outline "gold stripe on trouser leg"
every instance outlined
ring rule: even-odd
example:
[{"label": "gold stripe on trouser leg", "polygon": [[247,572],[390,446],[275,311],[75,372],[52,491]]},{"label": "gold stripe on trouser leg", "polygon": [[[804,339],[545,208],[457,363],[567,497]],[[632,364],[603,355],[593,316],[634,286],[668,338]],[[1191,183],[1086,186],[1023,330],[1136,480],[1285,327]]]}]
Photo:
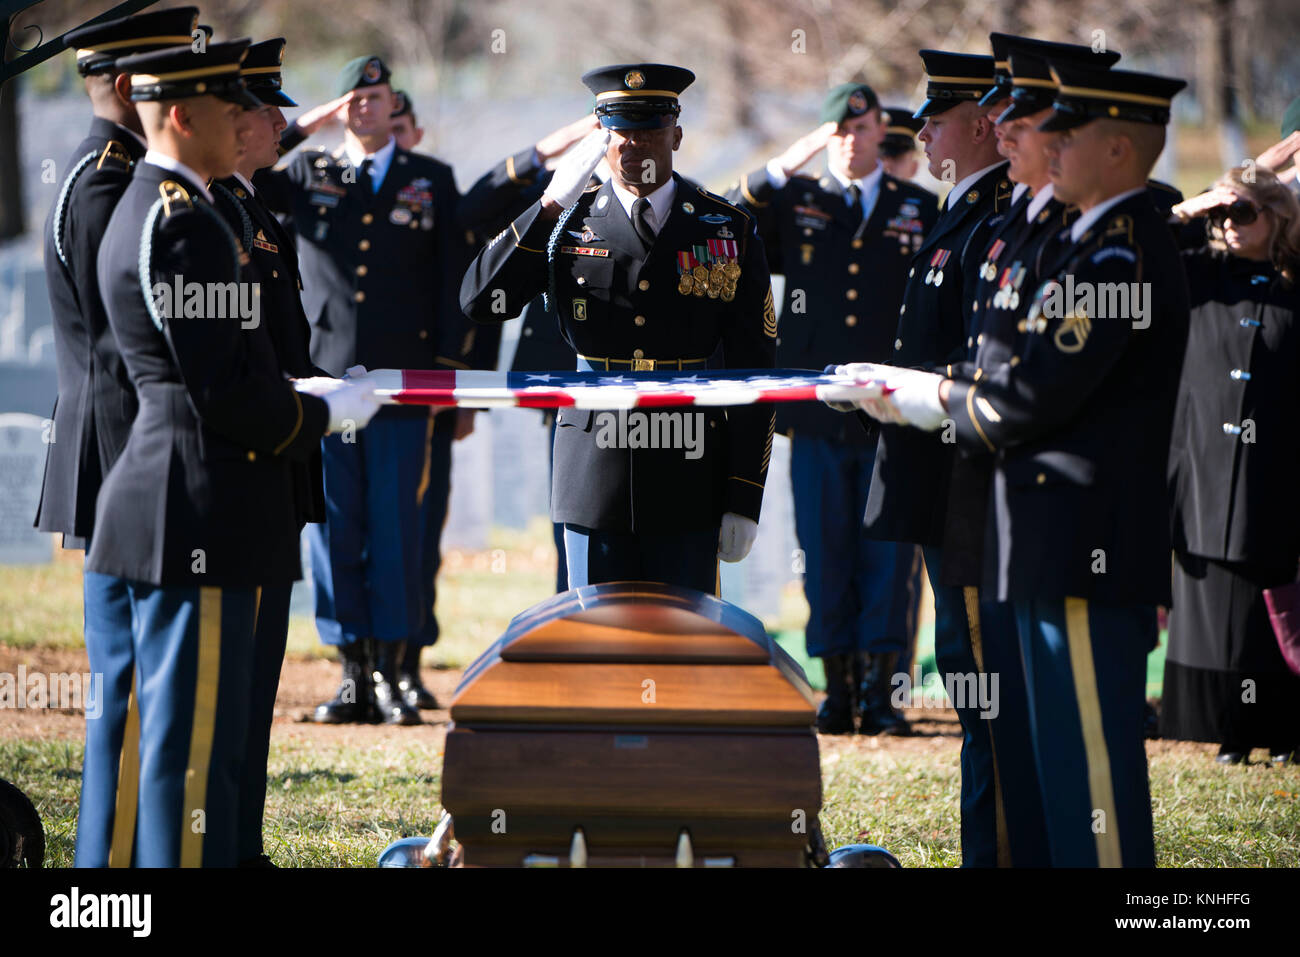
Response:
[{"label": "gold stripe on trouser leg", "polygon": [[905,641],[908,647],[909,670],[918,677],[914,687],[920,687],[920,675],[916,656],[918,640],[919,599],[918,590],[922,587],[919,578],[922,562],[922,547],[914,545],[912,561],[907,580],[908,603],[905,618]]},{"label": "gold stripe on trouser leg", "polygon": [[1094,833],[1099,867],[1122,867],[1121,848],[1112,777],[1097,686],[1088,615],[1088,602],[1083,599],[1066,597],[1065,602],[1066,630],[1076,699],[1084,742],[1090,794],[1094,812],[1100,810],[1104,816],[1104,828]]},{"label": "gold stripe on trouser leg", "polygon": [[254,623],[254,632],[255,634],[260,614],[260,603],[262,595],[262,586],[257,586],[255,590],[255,612],[253,621]]},{"label": "gold stripe on trouser leg", "polygon": [[139,708],[135,688],[135,676],[133,668],[131,688],[120,756],[113,826],[109,850],[108,867],[131,867],[139,791],[139,739],[140,723]]},{"label": "gold stripe on trouser leg", "polygon": [[[207,821],[207,787],[214,735],[221,649],[222,589],[202,586],[200,593],[198,652],[189,756],[185,779],[180,863],[182,867],[202,867],[203,844]],[[205,812],[199,817],[194,816],[196,809]],[[198,826],[201,817],[203,826]]]},{"label": "gold stripe on trouser leg", "polygon": [[720,561],[715,561],[715,597],[720,598],[721,593],[720,576]]},{"label": "gold stripe on trouser leg", "polygon": [[[417,506],[421,505],[430,483],[431,471],[431,444],[435,426],[436,413],[431,410],[428,420],[424,450],[424,461],[420,480],[417,488],[416,499]],[[457,414],[453,407],[450,414]]]},{"label": "gold stripe on trouser leg", "polygon": [[[993,763],[996,836],[998,867],[1008,867],[1012,866],[1007,833],[1007,826],[1002,787],[994,737],[990,721],[988,729]],[[968,621],[972,652],[977,671],[976,682],[978,687],[979,674],[985,673],[980,625],[978,588],[966,585],[963,589],[963,595]]]}]

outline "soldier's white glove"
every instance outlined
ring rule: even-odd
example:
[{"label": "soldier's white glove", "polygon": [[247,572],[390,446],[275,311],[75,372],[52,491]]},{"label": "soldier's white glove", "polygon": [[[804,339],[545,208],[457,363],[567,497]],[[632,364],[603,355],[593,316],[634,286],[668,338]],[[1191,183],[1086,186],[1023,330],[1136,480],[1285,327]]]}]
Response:
[{"label": "soldier's white glove", "polygon": [[[320,397],[326,402],[329,414],[328,432],[337,432],[349,428],[364,428],[382,405],[370,385],[318,377],[313,379],[295,380],[294,385],[300,391]],[[325,383],[337,383],[337,386],[326,386]],[[302,383],[308,384],[308,388],[301,388]]]},{"label": "soldier's white glove", "polygon": [[567,210],[576,202],[588,185],[591,174],[605,154],[611,135],[607,129],[597,129],[587,135],[558,161],[553,175],[543,194],[543,199],[552,201]]},{"label": "soldier's white glove", "polygon": [[368,371],[364,365],[359,364],[346,368],[342,378],[352,380],[368,375]]},{"label": "soldier's white glove", "polygon": [[346,383],[343,379],[324,376],[316,376],[293,379],[289,381],[297,391],[319,397],[323,397],[329,393],[343,387]]},{"label": "soldier's white glove", "polygon": [[[887,386],[890,390],[882,400],[868,400],[874,402],[882,401],[894,409],[899,424],[909,424],[924,431],[935,431],[949,416],[939,397],[939,389],[944,377],[934,373],[908,369],[893,369],[888,375]],[[875,415],[868,408],[868,414]]]},{"label": "soldier's white glove", "polygon": [[[861,381],[878,380],[883,381],[892,367],[880,364],[866,363],[853,363],[841,365],[828,366],[823,373],[851,377]],[[823,399],[824,404],[833,409],[843,413],[851,412],[863,407],[862,400],[837,400]]]},{"label": "soldier's white glove", "polygon": [[732,563],[742,561],[752,548],[758,532],[758,523],[737,513],[727,512],[722,517],[719,539],[718,558],[722,561]]}]

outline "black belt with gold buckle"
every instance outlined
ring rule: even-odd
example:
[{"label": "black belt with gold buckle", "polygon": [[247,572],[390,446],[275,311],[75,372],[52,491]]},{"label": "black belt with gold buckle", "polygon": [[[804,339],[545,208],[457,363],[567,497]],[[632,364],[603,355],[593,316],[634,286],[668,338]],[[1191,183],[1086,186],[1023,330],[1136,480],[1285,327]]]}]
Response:
[{"label": "black belt with gold buckle", "polygon": [[610,371],[616,368],[625,367],[638,372],[644,371],[681,370],[692,368],[703,368],[708,359],[656,359],[636,358],[626,359],[584,356],[579,354],[579,357],[594,367],[600,366],[605,371]]}]

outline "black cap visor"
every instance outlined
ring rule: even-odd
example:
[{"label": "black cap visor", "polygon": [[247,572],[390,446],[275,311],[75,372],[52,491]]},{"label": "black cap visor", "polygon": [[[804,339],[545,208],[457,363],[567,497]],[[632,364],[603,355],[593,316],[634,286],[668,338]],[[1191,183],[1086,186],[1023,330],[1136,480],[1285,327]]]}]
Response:
[{"label": "black cap visor", "polygon": [[298,107],[297,103],[279,89],[279,85],[265,82],[246,84],[247,92],[253,95],[263,105],[270,105],[282,107]]},{"label": "black cap visor", "polygon": [[680,113],[680,105],[672,101],[634,101],[624,100],[612,103],[602,103],[596,107],[595,112],[602,127],[606,129],[651,129],[669,127],[675,125],[676,118]]},{"label": "black cap visor", "polygon": [[1011,104],[997,119],[996,123],[1001,124],[1032,115],[1052,107],[1054,97],[1052,92],[1048,90],[1030,90],[1018,87],[1012,94]]}]

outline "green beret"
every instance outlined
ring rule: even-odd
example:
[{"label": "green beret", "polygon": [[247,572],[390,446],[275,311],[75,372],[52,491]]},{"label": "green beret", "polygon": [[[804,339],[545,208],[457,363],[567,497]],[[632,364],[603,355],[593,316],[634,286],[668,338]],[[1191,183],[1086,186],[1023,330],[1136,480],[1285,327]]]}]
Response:
[{"label": "green beret", "polygon": [[342,96],[357,88],[389,83],[392,74],[378,56],[362,56],[349,61],[340,72],[336,86],[336,96]]},{"label": "green beret", "polygon": [[1281,128],[1281,136],[1284,138],[1300,129],[1300,97],[1296,97],[1289,105],[1284,113]]},{"label": "green beret", "polygon": [[819,121],[840,123],[847,119],[865,114],[870,110],[879,106],[879,101],[873,90],[867,85],[860,83],[846,83],[835,87],[828,94],[824,101]]}]

